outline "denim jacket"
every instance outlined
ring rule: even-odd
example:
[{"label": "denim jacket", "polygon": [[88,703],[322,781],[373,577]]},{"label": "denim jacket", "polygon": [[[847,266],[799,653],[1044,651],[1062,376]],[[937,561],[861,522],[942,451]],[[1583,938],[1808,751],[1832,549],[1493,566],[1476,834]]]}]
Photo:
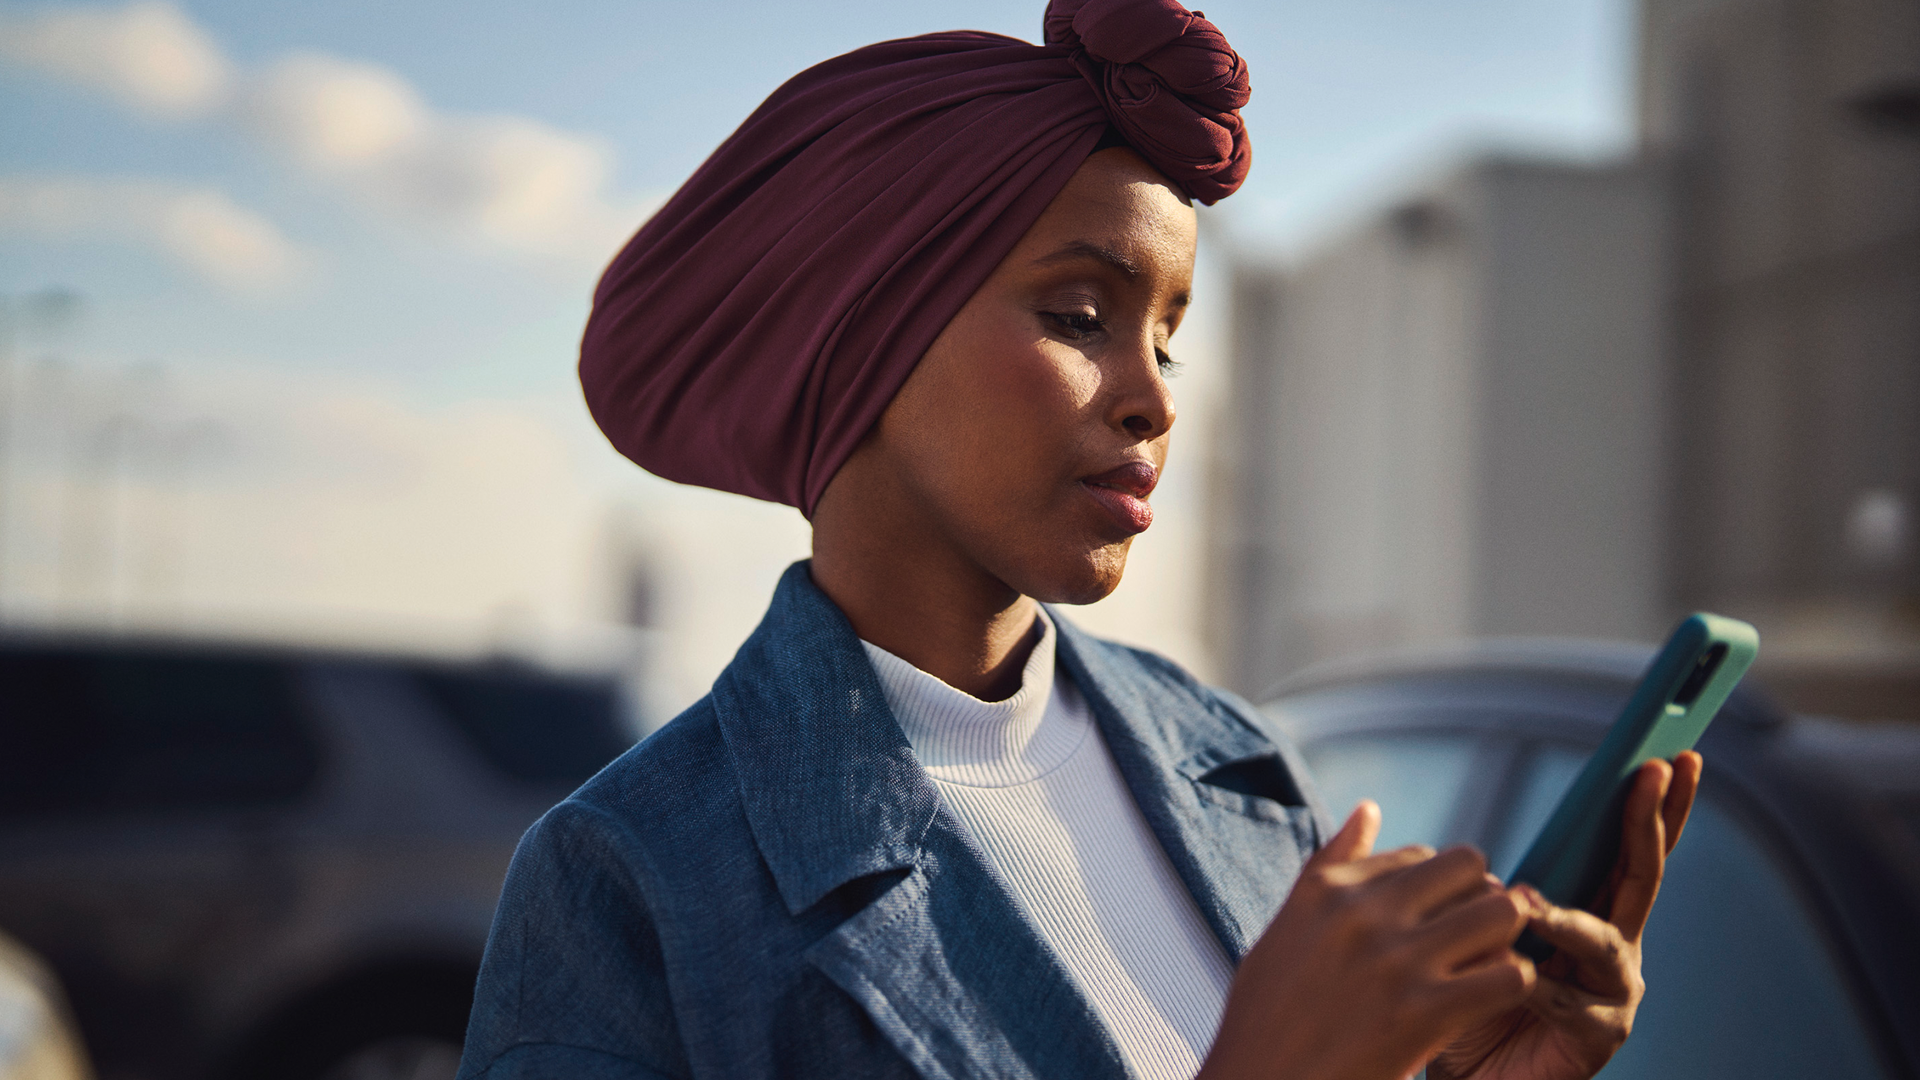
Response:
[{"label": "denim jacket", "polygon": [[[703,699],[549,812],[523,837],[506,880],[479,978],[460,1078],[727,1078],[1116,1078],[1128,1075],[1115,1043],[1085,997],[938,796],[894,719],[856,633],[799,562],[784,574],[766,617]],[[1210,926],[1237,962],[1263,931],[1328,827],[1296,752],[1241,701],[1202,686],[1166,659],[1089,637],[1055,612],[1059,656],[1089,703],[1128,787]]]}]

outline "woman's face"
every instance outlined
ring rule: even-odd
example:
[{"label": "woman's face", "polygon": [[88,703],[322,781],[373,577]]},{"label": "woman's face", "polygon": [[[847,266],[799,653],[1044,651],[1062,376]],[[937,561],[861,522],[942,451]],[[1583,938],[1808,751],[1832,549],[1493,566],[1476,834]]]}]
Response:
[{"label": "woman's face", "polygon": [[1168,345],[1188,306],[1195,253],[1197,217],[1184,196],[1132,150],[1110,149],[1091,156],[1031,229],[939,336],[883,416],[868,447],[892,488],[925,523],[917,542],[967,561],[1019,593],[1049,602],[1086,603],[1102,598],[1119,585],[1131,540],[1152,522],[1148,499],[1166,459],[1175,410],[1166,380],[1172,366]]}]

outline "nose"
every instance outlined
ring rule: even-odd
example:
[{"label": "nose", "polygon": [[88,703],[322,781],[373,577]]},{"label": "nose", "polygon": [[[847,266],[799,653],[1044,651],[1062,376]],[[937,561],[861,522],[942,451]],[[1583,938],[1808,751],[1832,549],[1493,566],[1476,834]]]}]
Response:
[{"label": "nose", "polygon": [[1114,396],[1109,409],[1109,422],[1139,441],[1150,441],[1165,435],[1174,423],[1176,412],[1170,389],[1160,369],[1158,351],[1154,342],[1149,338],[1127,349],[1125,358],[1119,357],[1111,376]]}]

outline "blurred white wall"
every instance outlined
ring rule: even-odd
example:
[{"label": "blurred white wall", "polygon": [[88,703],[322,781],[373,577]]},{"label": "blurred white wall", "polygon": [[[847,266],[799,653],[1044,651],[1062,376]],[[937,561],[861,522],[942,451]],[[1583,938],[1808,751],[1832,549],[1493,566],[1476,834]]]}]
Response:
[{"label": "blurred white wall", "polygon": [[1248,452],[1223,459],[1213,595],[1223,619],[1217,640],[1227,683],[1256,695],[1288,672],[1320,659],[1363,650],[1488,635],[1551,634],[1645,638],[1660,633],[1664,607],[1663,201],[1656,177],[1638,166],[1576,164],[1489,157],[1435,180],[1284,271],[1248,267],[1236,295],[1236,393],[1222,435]]},{"label": "blurred white wall", "polygon": [[[426,402],[397,381],[243,366],[174,368],[93,358],[83,331],[35,324],[35,309],[84,302],[53,296],[17,298],[0,352],[9,390],[0,400],[0,618],[13,625],[150,633],[184,633],[461,654],[507,651],[565,665],[641,667],[648,710],[660,720],[699,698],[758,620],[782,570],[809,552],[810,529],[794,509],[657,480],[617,456],[596,431],[565,366],[550,363],[557,388],[542,395]],[[1111,599],[1071,613],[1095,631],[1166,652],[1207,677],[1213,669],[1200,637],[1205,424],[1222,376],[1216,341],[1226,305],[1210,262],[1200,275],[1197,307],[1173,349],[1187,367],[1177,380],[1179,446],[1156,498],[1156,526],[1138,541],[1126,581]]]}]

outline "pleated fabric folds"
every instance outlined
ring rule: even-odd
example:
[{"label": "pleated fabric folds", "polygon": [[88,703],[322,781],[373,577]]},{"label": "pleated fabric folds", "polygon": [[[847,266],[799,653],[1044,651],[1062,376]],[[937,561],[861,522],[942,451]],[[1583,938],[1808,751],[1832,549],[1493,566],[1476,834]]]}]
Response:
[{"label": "pleated fabric folds", "polygon": [[643,467],[669,479],[794,505],[810,515],[826,485],[879,417],[929,345],[1056,196],[1110,127],[1194,197],[1209,203],[1233,191],[1247,171],[1246,137],[1236,110],[1246,97],[1246,67],[1212,25],[1172,0],[1057,0],[1047,13],[1047,46],[970,30],[933,34],[872,45],[816,65],[777,89],[638,232],[603,274],[583,340],[579,373],[591,414],[616,448]]}]

